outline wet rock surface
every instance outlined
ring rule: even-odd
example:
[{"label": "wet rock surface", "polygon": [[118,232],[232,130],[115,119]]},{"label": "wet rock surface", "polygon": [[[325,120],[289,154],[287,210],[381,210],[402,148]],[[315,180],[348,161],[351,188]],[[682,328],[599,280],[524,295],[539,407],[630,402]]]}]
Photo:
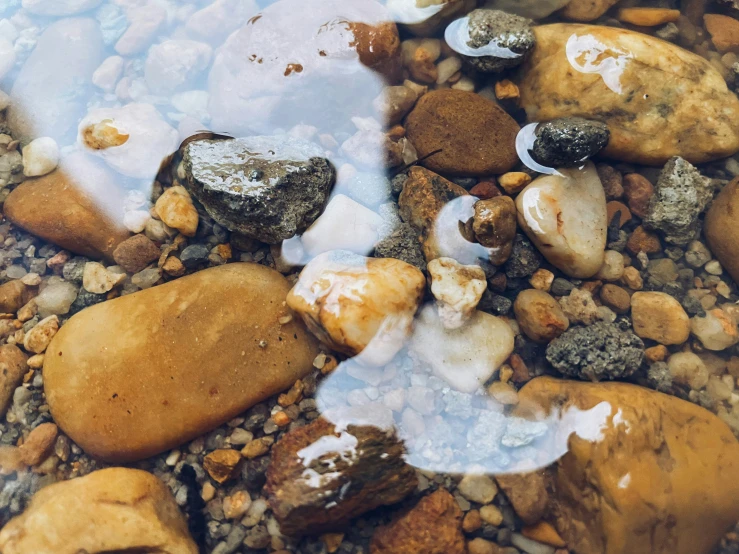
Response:
[{"label": "wet rock surface", "polygon": [[335,170],[318,147],[308,142],[295,139],[276,139],[272,137],[251,137],[240,139],[221,141],[192,141],[184,148],[183,161],[186,187],[203,205],[214,220],[229,229],[268,243],[276,243],[290,238],[306,229],[318,218],[326,204],[335,179]]},{"label": "wet rock surface", "polygon": [[595,121],[591,121],[581,118],[562,118],[539,125],[536,130],[536,139],[533,146],[532,155],[537,162],[547,167],[568,167],[581,164],[602,150],[608,143],[610,135],[607,124]]},{"label": "wet rock surface", "polygon": [[339,432],[329,421],[319,419],[311,424],[286,435],[275,447],[270,465],[267,471],[267,490],[270,505],[281,526],[282,532],[290,535],[313,534],[338,528],[356,516],[380,506],[397,503],[407,496],[417,485],[415,471],[403,461],[404,449],[402,443],[386,431],[373,426],[350,425]]},{"label": "wet rock surface", "polygon": [[724,188],[715,199],[705,219],[705,233],[709,246],[718,259],[734,279],[739,279],[739,261],[734,254],[739,243],[739,234],[737,234],[736,228],[732,223],[734,219],[734,215],[739,209],[739,180],[735,179]]}]

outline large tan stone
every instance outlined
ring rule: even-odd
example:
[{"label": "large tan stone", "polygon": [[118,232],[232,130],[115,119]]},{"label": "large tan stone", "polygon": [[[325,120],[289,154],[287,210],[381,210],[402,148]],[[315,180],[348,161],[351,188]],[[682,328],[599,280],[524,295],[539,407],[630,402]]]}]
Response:
[{"label": "large tan stone", "polygon": [[680,156],[692,163],[701,163],[731,155],[739,151],[739,99],[729,90],[721,74],[706,60],[673,44],[640,33],[611,27],[570,24],[553,24],[534,28],[538,44],[524,66],[521,88],[521,105],[525,108],[530,121],[546,121],[561,117],[579,116],[608,123],[611,134],[610,142],[602,154],[617,160],[650,165],[662,165],[674,156]]},{"label": "large tan stone", "polygon": [[110,468],[94,472],[83,477],[50,485],[36,493],[25,512],[12,520],[0,532],[0,550],[5,554],[108,554],[114,552],[133,552],[167,554],[197,554],[197,547],[189,535],[186,522],[168,488],[154,476],[145,471],[121,468]]},{"label": "large tan stone", "polygon": [[566,452],[550,470],[552,492],[547,519],[553,522],[572,553],[580,554],[708,554],[739,518],[739,481],[735,478],[739,471],[739,443],[727,425],[710,412],[694,404],[635,385],[620,383],[582,383],[543,377],[532,380],[519,393],[519,416],[536,409],[561,410],[558,435],[566,442]]},{"label": "large tan stone", "polygon": [[45,393],[55,421],[65,433],[89,454],[107,461],[120,462],[142,459],[178,445],[224,423],[256,403],[287,388],[310,371],[317,352],[317,344],[297,318],[282,325],[279,320],[290,313],[284,303],[291,285],[277,272],[261,265],[240,263],[208,269],[166,284],[100,304],[82,311],[64,324],[46,351],[44,370]]},{"label": "large tan stone", "polygon": [[5,313],[15,313],[36,295],[36,288],[27,286],[19,280],[12,280],[0,286],[0,312]]},{"label": "large tan stone", "polygon": [[736,282],[739,282],[739,233],[739,229],[736,224],[736,216],[739,212],[739,179],[733,179],[719,194],[715,199],[705,219],[704,232],[710,248],[716,257]]},{"label": "large tan stone", "polygon": [[110,259],[117,245],[131,236],[123,225],[123,196],[112,175],[99,164],[85,155],[78,153],[66,158],[58,169],[42,178],[25,181],[8,196],[4,204],[3,213],[15,224],[29,232],[75,253],[96,258],[104,257]]}]

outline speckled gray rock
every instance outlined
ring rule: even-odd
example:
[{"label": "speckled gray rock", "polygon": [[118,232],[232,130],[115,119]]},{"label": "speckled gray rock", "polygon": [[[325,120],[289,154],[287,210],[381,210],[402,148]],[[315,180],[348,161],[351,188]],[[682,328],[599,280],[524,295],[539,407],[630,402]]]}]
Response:
[{"label": "speckled gray rock", "polygon": [[519,233],[514,240],[512,254],[504,266],[504,270],[507,277],[513,279],[527,277],[533,274],[540,266],[542,260],[541,256],[526,238]]},{"label": "speckled gray rock", "polygon": [[557,168],[578,165],[599,152],[607,145],[610,138],[610,131],[605,123],[574,117],[558,119],[539,125],[536,130],[536,138],[532,150],[532,157],[539,163],[545,166]]},{"label": "speckled gray rock", "polygon": [[664,167],[658,179],[655,189],[655,193],[650,202],[647,214],[644,220],[644,226],[651,230],[661,231],[664,235],[666,242],[678,245],[685,245],[697,238],[700,232],[699,216],[705,209],[712,196],[712,185],[710,179],[702,176],[694,166],[680,157],[673,157]]},{"label": "speckled gray rock", "polygon": [[601,322],[585,327],[573,327],[549,344],[546,350],[546,359],[561,373],[568,376],[590,381],[610,380],[628,377],[638,370],[644,358],[644,345],[641,339],[631,332],[622,330],[615,324]]},{"label": "speckled gray rock", "polygon": [[335,170],[328,160],[323,157],[323,150],[311,142],[287,137],[256,136],[231,140],[200,140],[189,143],[183,150],[184,185],[203,205],[210,216],[222,226],[267,243],[277,243],[290,238],[303,231],[318,218],[326,204],[335,178]]},{"label": "speckled gray rock", "polygon": [[374,257],[381,258],[393,258],[398,259],[415,266],[422,271],[426,271],[426,262],[421,245],[418,239],[418,234],[411,225],[404,223],[399,223],[391,232],[377,243],[375,247]]},{"label": "speckled gray rock", "polygon": [[455,21],[447,27],[445,38],[450,47],[461,55],[468,64],[479,71],[487,73],[498,72],[520,65],[529,51],[535,46],[536,38],[531,28],[532,20],[498,10],[476,9],[467,16]]}]

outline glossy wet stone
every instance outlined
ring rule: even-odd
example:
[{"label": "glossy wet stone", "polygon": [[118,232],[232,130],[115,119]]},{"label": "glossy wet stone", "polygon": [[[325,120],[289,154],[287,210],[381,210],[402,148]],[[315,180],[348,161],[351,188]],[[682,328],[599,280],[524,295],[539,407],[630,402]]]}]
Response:
[{"label": "glossy wet stone", "polygon": [[182,161],[186,187],[203,205],[214,220],[229,229],[267,243],[279,243],[305,230],[318,218],[326,204],[335,179],[335,170],[319,147],[312,143],[296,139],[268,137],[250,137],[241,139],[217,141],[194,141],[185,146]]},{"label": "glossy wet stone", "polygon": [[536,139],[533,146],[532,155],[537,162],[547,167],[567,167],[575,165],[579,165],[602,150],[608,143],[610,135],[607,125],[600,122],[590,121],[580,118],[565,118],[552,121],[539,125],[536,130]]},{"label": "glossy wet stone", "polygon": [[735,223],[735,215],[739,209],[739,180],[735,179],[724,188],[715,199],[706,217],[704,231],[711,250],[735,280],[739,278],[739,258],[736,254],[739,250],[739,236]]},{"label": "glossy wet stone", "polygon": [[[54,419],[71,438],[91,455],[116,462],[142,459],[185,442],[231,419],[252,405],[284,389],[309,371],[317,353],[316,342],[296,319],[284,324],[278,320],[288,313],[284,304],[289,288],[287,281],[275,271],[254,264],[234,264],[203,271],[175,282],[85,309],[63,326],[48,349],[45,365],[45,391]],[[209,325],[202,326],[201,316],[209,313]],[[246,320],[243,314],[253,314]]]}]

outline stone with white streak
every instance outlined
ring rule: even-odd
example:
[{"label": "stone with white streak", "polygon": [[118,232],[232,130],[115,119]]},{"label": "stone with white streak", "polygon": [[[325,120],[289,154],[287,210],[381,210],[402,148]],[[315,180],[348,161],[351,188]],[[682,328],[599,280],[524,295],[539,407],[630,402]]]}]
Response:
[{"label": "stone with white streak", "polygon": [[178,133],[161,116],[156,108],[149,104],[133,103],[119,108],[99,108],[91,110],[79,125],[78,142],[84,149],[101,157],[110,166],[124,175],[136,178],[151,179],[156,175],[163,160],[178,148]]},{"label": "stone with white streak", "polygon": [[704,317],[700,317],[696,316],[691,319],[691,331],[701,342],[704,347],[709,350],[718,351],[724,350],[738,343],[739,341],[739,331],[735,318],[730,314],[720,308],[716,308],[707,312]]},{"label": "stone with white streak", "polygon": [[415,356],[430,366],[435,374],[446,381],[455,389],[461,392],[470,393],[477,391],[505,361],[514,349],[514,334],[510,326],[503,320],[484,312],[476,311],[470,320],[462,328],[454,330],[445,329],[434,307],[429,305],[422,309],[417,320],[410,347]]},{"label": "stone with white streak", "polygon": [[588,278],[596,274],[603,264],[605,255],[607,222],[606,197],[594,165],[589,162],[581,169],[559,169],[560,175],[548,175],[540,177],[527,186],[516,199],[519,223],[533,243],[549,262],[571,277]]},{"label": "stone with white streak", "polygon": [[426,281],[422,272],[410,264],[391,258],[367,258],[343,251],[334,251],[319,255],[304,268],[297,283],[287,297],[287,305],[300,315],[310,331],[331,348],[352,355],[358,355],[356,360],[367,365],[378,366],[388,363],[405,344],[411,332],[412,323],[425,289]]},{"label": "stone with white streak", "polygon": [[437,302],[438,312],[443,326],[447,329],[457,329],[463,326],[472,316],[487,286],[485,273],[479,266],[469,265],[463,265],[451,258],[442,257],[431,261],[428,265],[428,270],[432,280],[431,291]]},{"label": "stone with white streak", "polygon": [[50,137],[41,137],[34,140],[22,149],[23,161],[23,169],[25,177],[37,177],[45,175],[55,170],[60,160],[59,148],[55,140]]}]

